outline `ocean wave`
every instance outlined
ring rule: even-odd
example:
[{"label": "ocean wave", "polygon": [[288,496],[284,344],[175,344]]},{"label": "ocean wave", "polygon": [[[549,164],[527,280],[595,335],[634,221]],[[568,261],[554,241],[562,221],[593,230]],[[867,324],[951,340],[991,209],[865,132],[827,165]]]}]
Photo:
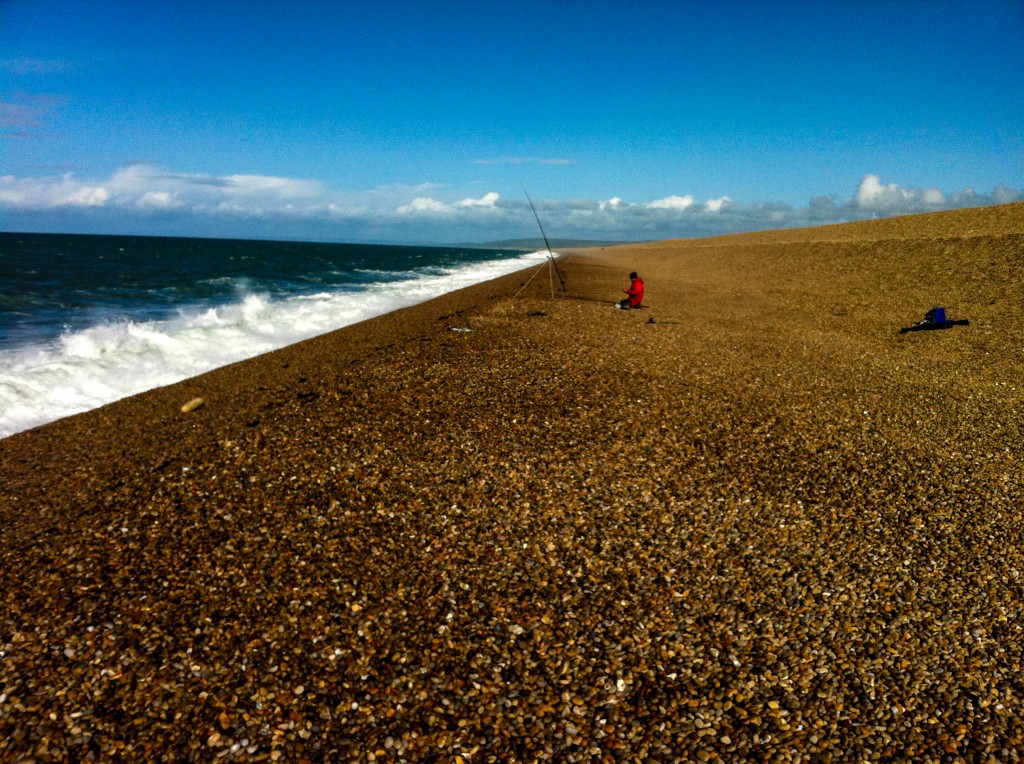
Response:
[{"label": "ocean wave", "polygon": [[545,259],[547,253],[535,252],[513,258],[497,259],[453,268],[426,268],[400,281],[361,282],[357,292],[349,284],[329,291],[278,298],[259,292],[243,294],[234,302],[215,306],[196,305],[180,307],[176,316],[154,320],[107,317],[88,327],[65,332],[55,342],[0,350],[0,439],[21,431],[267,352],[518,270]]}]

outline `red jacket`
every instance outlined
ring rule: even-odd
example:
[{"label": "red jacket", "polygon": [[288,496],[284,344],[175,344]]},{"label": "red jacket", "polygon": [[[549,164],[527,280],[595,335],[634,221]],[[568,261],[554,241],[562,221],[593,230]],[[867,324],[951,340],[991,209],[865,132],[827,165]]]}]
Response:
[{"label": "red jacket", "polygon": [[631,281],[630,287],[624,291],[629,296],[630,308],[635,309],[640,308],[643,300],[644,292],[644,283],[642,278],[638,277]]}]

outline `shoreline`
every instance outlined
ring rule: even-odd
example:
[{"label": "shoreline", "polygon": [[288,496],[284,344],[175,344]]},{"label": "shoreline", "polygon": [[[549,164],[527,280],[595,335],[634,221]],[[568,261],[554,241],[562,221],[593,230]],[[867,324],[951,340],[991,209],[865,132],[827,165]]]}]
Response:
[{"label": "shoreline", "polygon": [[[1024,203],[827,227],[572,251],[559,258],[570,292],[550,301],[546,277],[513,297],[534,267],[0,440],[0,598],[0,758],[224,757],[246,761],[327,757],[339,760],[700,760],[788,757],[1000,757],[1023,747],[1021,461],[1021,279]],[[939,303],[971,325],[942,332],[897,333]],[[612,311],[632,269],[647,280],[646,310]],[[206,404],[186,415],[180,406],[199,396]]]},{"label": "shoreline", "polygon": [[[272,285],[261,281],[243,287],[237,276],[226,279],[234,285],[233,295],[203,296],[179,293],[180,303],[169,313],[148,314],[144,301],[127,301],[122,310],[71,319],[58,333],[39,331],[35,339],[10,337],[0,351],[0,365],[7,366],[0,387],[0,438],[149,390],[178,382],[224,365],[251,358],[413,304],[526,267],[545,255],[538,253],[512,253],[505,255],[490,251],[469,262],[438,264],[438,269],[405,269],[398,262],[361,286],[328,284],[307,294],[301,291],[287,294],[267,290]],[[362,258],[381,257],[379,247]],[[280,265],[282,275],[288,269],[288,262]],[[352,274],[362,272],[354,262]],[[50,317],[60,324],[60,316]]]}]

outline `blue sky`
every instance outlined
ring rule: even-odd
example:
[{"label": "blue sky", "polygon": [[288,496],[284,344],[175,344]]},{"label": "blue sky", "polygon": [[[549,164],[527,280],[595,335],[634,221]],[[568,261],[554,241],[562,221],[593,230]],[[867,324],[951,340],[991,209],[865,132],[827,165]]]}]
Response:
[{"label": "blue sky", "polygon": [[829,222],[1024,199],[1024,7],[1021,0],[837,2],[542,2],[538,1],[228,2],[0,0],[0,226],[4,229],[437,243],[535,236],[524,187],[536,201],[551,238],[660,239]]}]

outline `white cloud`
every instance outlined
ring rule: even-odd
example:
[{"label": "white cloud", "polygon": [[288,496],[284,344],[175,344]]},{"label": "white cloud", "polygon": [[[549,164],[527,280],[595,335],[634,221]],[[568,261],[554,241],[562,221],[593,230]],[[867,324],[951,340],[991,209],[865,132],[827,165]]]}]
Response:
[{"label": "white cloud", "polygon": [[[874,174],[867,174],[862,179],[855,196],[856,206],[861,209],[890,214],[911,213],[943,208],[947,205],[946,195],[937,188],[907,188],[894,183],[882,184],[880,177]],[[968,189],[965,194],[973,193]]]},{"label": "white cloud", "polygon": [[147,191],[137,200],[136,205],[141,208],[162,209],[169,209],[175,206],[174,196],[170,193],[166,191]]},{"label": "white cloud", "polygon": [[879,176],[873,174],[869,174],[864,176],[856,192],[856,198],[858,206],[865,208],[875,207],[882,208],[898,205],[907,201],[910,197],[909,193],[896,184],[882,185]]},{"label": "white cloud", "polygon": [[91,185],[77,181],[72,174],[68,173],[56,178],[17,178],[12,175],[3,176],[0,180],[0,207],[7,207],[17,209],[50,209],[60,207],[85,207],[103,206],[110,198],[110,191],[103,185]]},{"label": "white cloud", "polygon": [[22,178],[7,175],[0,180],[0,204],[21,209],[50,209],[68,206],[100,206],[133,207],[143,209],[163,209],[181,207],[197,212],[207,209],[230,210],[234,213],[262,214],[271,210],[284,210],[298,201],[311,208],[322,201],[325,193],[321,183],[307,180],[254,175],[234,175],[219,177],[197,174],[168,174],[149,164],[135,164],[117,170],[108,178],[101,180],[80,180],[69,172],[58,177]]},{"label": "white cloud", "polygon": [[[84,220],[94,221],[92,230],[145,232],[147,224],[169,234],[306,237],[356,241],[452,242],[532,237],[537,230],[526,198],[503,199],[496,191],[463,198],[436,184],[384,186],[360,191],[335,190],[316,180],[239,173],[221,176],[170,172],[150,164],[134,164],[119,169],[105,178],[81,178],[72,173],[41,177],[0,176],[0,217],[9,231],[41,219],[71,221],[60,229],[75,232]],[[550,238],[641,240],[705,236],[771,228],[813,225],[914,212],[1024,200],[1022,191],[998,186],[990,195],[973,191],[943,192],[935,188],[916,189],[883,182],[879,175],[865,174],[851,198],[818,197],[799,209],[773,201],[738,205],[728,195],[697,202],[692,194],[672,194],[649,201],[628,202],[617,196],[604,200],[573,199],[539,202],[536,208]],[[18,214],[30,223],[12,222]]]},{"label": "white cloud", "polygon": [[396,212],[401,215],[420,214],[432,214],[449,215],[468,208],[485,209],[495,209],[500,197],[496,192],[489,192],[479,199],[467,198],[453,204],[448,204],[429,197],[417,197],[407,204],[397,207]]},{"label": "white cloud", "polygon": [[466,198],[459,202],[457,206],[462,207],[485,207],[494,208],[500,197],[496,192],[489,192],[479,199]]},{"label": "white cloud", "polygon": [[451,208],[443,203],[434,199],[426,197],[417,197],[408,204],[399,206],[396,211],[402,215],[422,213],[443,213],[451,210]]},{"label": "white cloud", "polygon": [[251,197],[287,199],[315,199],[322,195],[323,191],[321,184],[315,181],[270,176],[250,175],[231,175],[223,177],[226,182],[225,193],[237,197]]},{"label": "white cloud", "polygon": [[76,206],[84,206],[88,207],[105,205],[110,198],[110,194],[109,190],[103,187],[95,187],[83,186],[71,194],[68,198],[67,203]]},{"label": "white cloud", "polygon": [[665,209],[684,210],[692,206],[694,202],[693,196],[689,195],[683,196],[673,195],[668,197],[647,203],[645,206],[651,209]]},{"label": "white cloud", "polygon": [[732,203],[732,200],[727,196],[723,196],[717,199],[710,199],[705,202],[704,205],[705,210],[709,212],[720,212],[724,208]]}]

